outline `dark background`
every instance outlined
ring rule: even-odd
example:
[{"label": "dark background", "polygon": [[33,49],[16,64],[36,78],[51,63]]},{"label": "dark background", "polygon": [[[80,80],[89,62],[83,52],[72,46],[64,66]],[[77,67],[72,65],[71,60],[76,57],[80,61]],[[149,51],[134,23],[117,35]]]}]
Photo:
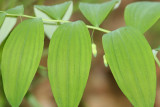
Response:
[{"label": "dark background", "polygon": [[[95,31],[94,36],[94,42],[95,42],[97,46],[98,54],[96,58],[92,57],[92,64],[89,77],[85,91],[81,102],[79,106],[80,107],[133,107],[118,87],[109,68],[104,66],[103,59],[104,52],[102,46],[102,37],[103,33],[98,31]],[[51,89],[48,78],[39,73],[37,73],[28,92],[23,101],[21,105],[21,107],[41,107],[53,107],[57,107],[52,94]],[[33,10],[33,5],[51,5],[61,3],[62,3],[66,0],[0,0],[0,10],[5,10],[9,8],[11,8],[17,5],[22,4],[25,6],[25,14],[32,15],[34,15]],[[125,26],[124,17],[124,10],[126,6],[127,5],[133,2],[140,1],[145,1],[143,0],[122,0],[122,1],[119,8],[111,12],[107,19],[102,23],[101,27],[110,30],[114,30],[123,26]],[[145,33],[146,38],[149,42],[152,48],[157,48],[160,44],[160,21],[158,21],[150,30]],[[74,10],[72,16],[70,20],[73,21],[79,20],[83,20],[86,24],[90,24],[84,17],[79,10],[78,7],[79,2],[83,2],[96,3],[106,2],[108,0],[73,0],[74,4]],[[160,107],[160,69],[156,64],[157,68],[157,94],[156,98],[155,107]],[[9,107],[8,103],[4,96],[1,78],[0,79],[0,107]],[[47,66],[47,55],[44,55],[41,61],[41,65],[46,66]],[[45,38],[45,49],[43,50],[47,50],[49,43],[49,39]],[[152,1],[160,1],[160,0],[149,0]],[[17,25],[20,21],[20,19],[19,18]],[[160,54],[158,54],[158,55],[160,59]],[[25,20],[25,18],[22,19]]]}]

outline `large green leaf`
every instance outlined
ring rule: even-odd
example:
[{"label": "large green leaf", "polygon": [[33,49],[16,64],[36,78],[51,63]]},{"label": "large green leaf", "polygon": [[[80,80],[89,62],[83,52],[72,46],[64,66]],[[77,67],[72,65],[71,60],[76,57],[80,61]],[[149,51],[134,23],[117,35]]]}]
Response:
[{"label": "large green leaf", "polygon": [[147,31],[152,25],[156,23],[156,22],[160,17],[160,2],[148,2],[144,1],[146,2],[136,2],[128,5],[125,9],[125,13],[124,15],[126,24],[130,26],[132,26],[138,29],[143,33]]},{"label": "large green leaf", "polygon": [[[2,24],[0,27],[0,46],[1,44],[6,38],[9,34],[15,25],[17,20],[17,17],[8,16],[4,16],[1,18],[0,16],[0,24]],[[22,5],[18,6],[14,8],[10,9],[3,13],[0,13],[4,15],[5,13],[5,15],[8,14],[19,14],[20,15],[24,13],[24,9]]]},{"label": "large green leaf", "polygon": [[[73,8],[73,4],[72,1],[68,1],[70,2],[64,2],[66,3],[51,6],[47,6],[35,5],[34,8],[35,15],[38,17],[40,17],[44,19],[58,19],[65,20],[69,20],[71,16]],[[44,21],[44,30],[48,38],[51,39],[52,36],[54,32],[57,28],[60,25],[56,25],[58,24],[54,22],[50,22]],[[55,16],[56,17],[51,17],[51,16]],[[60,13],[57,12],[61,11],[60,12]]]},{"label": "large green leaf", "polygon": [[111,1],[99,4],[82,3],[81,2],[79,6],[80,10],[90,23],[95,26],[99,26],[105,19],[112,10],[114,7],[119,1],[117,0],[113,0]]},{"label": "large green leaf", "polygon": [[78,107],[78,105],[80,101],[83,94],[84,88],[85,88],[89,73],[91,64],[91,58],[92,54],[91,49],[91,41],[88,29],[84,23],[80,21],[76,21],[78,22],[65,23],[67,24],[60,25],[53,35],[49,46],[48,67],[48,74],[53,94],[58,105],[58,107]]},{"label": "large green leaf", "polygon": [[121,28],[103,36],[103,46],[105,53],[106,58],[108,62],[114,77],[120,88],[134,106],[135,107],[152,107],[154,106],[156,91],[156,72],[154,59],[151,48],[141,32],[140,32],[134,28],[128,27],[123,27],[125,28]]},{"label": "large green leaf", "polygon": [[41,19],[28,19],[30,20],[26,20],[19,24],[11,33],[4,46],[2,56],[2,64],[1,66],[2,70],[2,74],[4,89],[6,96],[10,104],[14,107],[18,107],[20,104],[29,87],[39,65],[43,49],[44,41],[44,34],[43,23]]}]

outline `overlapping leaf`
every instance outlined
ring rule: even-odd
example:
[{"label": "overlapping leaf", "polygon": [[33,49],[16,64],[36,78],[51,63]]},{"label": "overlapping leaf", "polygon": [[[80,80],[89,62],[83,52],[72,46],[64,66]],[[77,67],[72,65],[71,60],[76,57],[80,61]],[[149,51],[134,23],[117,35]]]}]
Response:
[{"label": "overlapping leaf", "polygon": [[160,2],[136,2],[134,3],[133,3],[129,5],[125,8],[125,21],[127,25],[132,26],[138,29],[143,33],[147,31],[152,25],[156,23],[156,22],[160,17]]},{"label": "overlapping leaf", "polygon": [[83,14],[91,24],[95,26],[99,26],[105,19],[112,10],[116,5],[118,2],[119,4],[119,0],[112,0],[112,1],[104,3],[98,4],[82,3],[80,3],[79,7],[81,11]]},{"label": "overlapping leaf", "polygon": [[22,5],[18,6],[14,8],[10,9],[3,13],[0,13],[0,16],[3,16],[1,17],[0,18],[0,26],[1,24],[0,29],[0,46],[1,44],[9,34],[11,30],[12,30],[16,23],[17,19],[17,17],[7,16],[4,15],[9,14],[16,14],[20,15],[24,13],[24,9]]},{"label": "overlapping leaf", "polygon": [[76,21],[78,22],[65,23],[67,24],[60,25],[53,35],[49,46],[48,67],[48,74],[53,94],[58,105],[58,107],[78,107],[80,101],[87,81],[90,69],[91,63],[91,58],[92,54],[91,49],[91,41],[90,37],[89,32],[84,23],[80,21]]},{"label": "overlapping leaf", "polygon": [[25,21],[24,21],[17,26],[11,33],[4,46],[2,56],[2,66],[1,64],[3,82],[5,94],[10,104],[14,107],[18,107],[20,104],[29,87],[39,65],[42,53],[44,42],[44,34],[43,23],[41,19],[30,19]]},{"label": "overlapping leaf", "polygon": [[123,27],[125,28],[121,28],[103,36],[103,47],[105,52],[106,58],[108,62],[114,77],[119,86],[122,91],[128,98],[130,100],[134,107],[152,107],[154,106],[156,91],[156,72],[154,58],[152,53],[151,48],[144,37],[141,32],[140,32],[134,28],[128,27]]},{"label": "overlapping leaf", "polygon": [[[72,1],[69,1],[61,4],[50,6],[45,6],[35,5],[34,8],[35,15],[38,17],[40,17],[44,19],[58,19],[65,20],[69,20],[70,17],[72,13],[73,8],[73,4]],[[54,22],[50,22],[44,21],[44,30],[48,38],[51,39],[52,36],[55,30],[56,30],[59,25],[56,25],[58,24]]]},{"label": "overlapping leaf", "polygon": [[0,28],[5,18],[5,13],[0,13]]}]

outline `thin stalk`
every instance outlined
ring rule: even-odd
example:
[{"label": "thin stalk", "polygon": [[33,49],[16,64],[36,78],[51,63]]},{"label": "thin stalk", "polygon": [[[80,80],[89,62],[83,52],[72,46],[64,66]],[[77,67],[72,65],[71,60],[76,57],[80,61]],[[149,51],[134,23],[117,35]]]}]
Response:
[{"label": "thin stalk", "polygon": [[[109,33],[110,31],[102,28],[89,25],[86,25],[87,28],[100,31],[105,33]],[[37,17],[26,15],[10,14],[9,14],[5,12],[3,13],[6,13],[7,16],[11,16],[16,17],[14,16],[20,17],[33,18],[37,18]],[[59,20],[45,19],[41,19],[44,21],[53,22],[55,22],[66,23],[71,21]],[[1,12],[1,11],[0,10],[0,12]]]},{"label": "thin stalk", "polygon": [[158,66],[160,67],[160,62],[156,55],[155,54],[154,58]]},{"label": "thin stalk", "polygon": [[91,36],[92,44],[94,43],[93,34],[94,34],[94,30],[93,28]]},{"label": "thin stalk", "polygon": [[86,24],[87,28],[96,30],[106,33],[112,32],[111,31],[98,27],[87,25]]}]

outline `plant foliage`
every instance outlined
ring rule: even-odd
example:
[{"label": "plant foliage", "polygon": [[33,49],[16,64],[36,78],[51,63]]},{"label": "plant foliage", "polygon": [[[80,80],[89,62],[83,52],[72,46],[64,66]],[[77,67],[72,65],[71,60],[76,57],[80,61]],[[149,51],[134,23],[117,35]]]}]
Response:
[{"label": "plant foliage", "polygon": [[24,13],[24,9],[22,5],[16,7],[15,8],[9,9],[5,12],[0,12],[0,46],[2,43],[6,38],[9,34],[11,30],[12,30],[16,23],[17,19],[17,17],[13,16],[6,16],[6,14],[15,14],[22,15]]},{"label": "plant foliage", "polygon": [[[73,8],[73,4],[72,1],[70,1],[60,4],[51,6],[47,6],[35,5],[34,8],[35,14],[38,18],[39,17],[46,19],[55,19],[62,20],[66,20],[66,21],[70,19],[72,12]],[[59,25],[55,22],[50,22],[44,21],[44,30],[48,38],[51,39],[52,36],[54,32],[57,28]]]},{"label": "plant foliage", "polygon": [[[152,50],[149,44],[143,35],[160,17],[160,2],[137,2],[129,4],[126,8],[124,13],[126,26],[113,31],[109,31],[99,27],[112,10],[116,8],[120,5],[120,0],[113,0],[100,4],[80,3],[79,6],[80,10],[84,16],[93,26],[87,25],[82,21],[69,22],[73,9],[73,3],[72,1],[50,6],[35,5],[34,10],[36,17],[32,16],[24,15],[24,9],[22,5],[4,11],[0,11],[0,55],[1,70],[3,82],[3,86],[8,102],[14,107],[18,107],[21,103],[31,83],[38,68],[44,68],[39,65],[41,59],[44,43],[44,32],[51,41],[49,45],[48,60],[48,75],[54,97],[58,106],[59,107],[78,107],[84,91],[88,78],[91,65],[92,51],[95,57],[97,54],[96,45],[91,40],[88,28],[109,34],[104,34],[102,39],[105,56],[103,56],[105,66],[110,67],[113,75],[118,85],[124,94],[135,107],[153,107],[155,102],[156,88],[156,76],[155,61],[160,64],[159,60],[156,56],[159,50],[159,48]],[[32,18],[21,22],[13,29],[17,21],[17,17],[21,17]]]},{"label": "plant foliage", "polygon": [[153,107],[155,99],[156,91],[156,72],[154,58],[152,53],[151,48],[142,34],[142,33],[135,29],[130,27],[125,27],[116,30],[110,33],[103,36],[103,46],[105,53],[106,58],[108,62],[114,77],[118,84],[118,85],[122,91],[128,98],[135,107]]},{"label": "plant foliage", "polygon": [[84,3],[80,3],[80,4],[79,6],[80,10],[83,14],[88,20],[91,24],[95,26],[99,26],[104,20],[112,10],[114,7],[118,2],[117,0],[112,0],[112,1],[100,4],[96,4]]},{"label": "plant foliage", "polygon": [[91,49],[91,41],[89,33],[87,28],[83,22],[79,21],[75,22],[73,22],[61,25],[55,32],[52,37],[49,49],[48,64],[49,79],[51,84],[53,94],[57,103],[59,107],[77,107],[83,94],[84,89],[87,81],[90,69],[91,63],[91,54],[92,56]]},{"label": "plant foliage", "polygon": [[132,26],[136,28],[142,32],[143,33],[147,31],[153,24],[155,24],[160,17],[160,2],[134,2],[136,3],[129,4],[125,9],[124,18],[125,16],[125,21],[127,25]]},{"label": "plant foliage", "polygon": [[4,89],[6,96],[9,102],[12,106],[17,107],[19,106],[31,83],[31,81],[32,81],[37,69],[40,62],[41,57],[44,43],[44,31],[43,24],[41,19],[29,19],[25,21],[24,21],[17,26],[12,32],[7,40],[3,49],[2,56],[2,60],[1,64],[2,74]]}]

